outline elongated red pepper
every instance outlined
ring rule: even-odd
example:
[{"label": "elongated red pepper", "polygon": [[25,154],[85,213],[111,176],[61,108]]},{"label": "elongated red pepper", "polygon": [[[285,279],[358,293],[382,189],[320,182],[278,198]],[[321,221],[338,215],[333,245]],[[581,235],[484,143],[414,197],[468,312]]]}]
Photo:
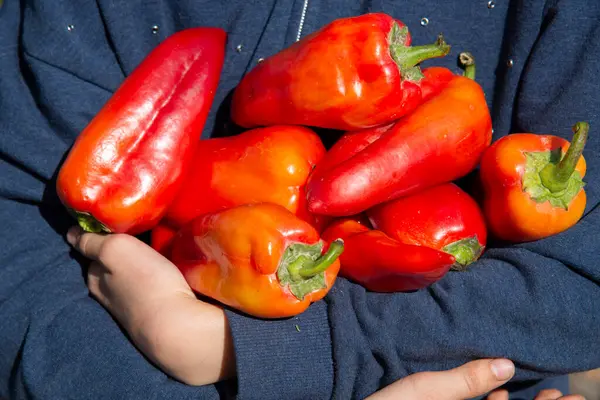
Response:
[{"label": "elongated red pepper", "polygon": [[[484,150],[491,142],[491,118],[482,88],[470,77],[474,75],[474,64],[469,64],[465,72],[466,76],[455,75],[441,90],[409,115],[403,118],[370,144],[335,166],[315,169],[309,178],[307,189],[309,208],[312,213],[335,216],[344,216],[357,214],[379,204],[443,183],[452,181],[467,174],[476,167]],[[327,159],[338,154],[336,144],[323,160],[323,164],[335,164]]]},{"label": "elongated red pepper", "polygon": [[355,17],[338,19],[259,64],[244,77],[233,94],[231,115],[234,122],[243,127],[251,127],[284,124],[306,125],[343,130],[355,130],[389,123],[414,110],[422,100],[420,85],[423,77],[418,64],[426,59],[445,56],[451,49],[440,36],[435,44],[410,47],[411,38],[407,28],[403,23],[385,14],[373,13]]},{"label": "elongated red pepper", "polygon": [[310,175],[317,175],[325,173],[340,164],[350,159],[377,140],[386,132],[392,128],[394,124],[387,125],[348,132],[338,139],[334,146],[331,147],[324,157],[316,166]]},{"label": "elongated red pepper", "polygon": [[[339,270],[339,256],[344,248],[343,242],[335,240],[329,244],[320,239],[318,232],[308,223],[300,219],[283,207],[275,204],[262,203],[238,206],[227,210],[200,216],[180,230],[171,244],[171,259],[180,269],[193,290],[251,315],[264,318],[278,318],[296,315],[307,309],[311,303],[322,299],[332,287]],[[325,246],[328,250],[323,254]]]},{"label": "elongated red pepper", "polygon": [[[348,160],[363,150],[372,143],[379,139],[383,134],[393,128],[394,123],[348,132],[342,136],[328,152],[326,156],[317,164],[313,171],[313,175],[318,175],[323,171],[327,171]],[[449,69],[440,67],[431,67],[423,70],[424,78],[421,84],[422,93],[425,100],[429,99],[438,93],[455,75]]]},{"label": "elongated red pepper", "polygon": [[61,201],[75,216],[83,229],[94,232],[114,232],[136,234],[152,228],[161,218],[180,187],[184,170],[188,168],[216,91],[223,62],[226,34],[221,28],[193,28],[176,33],[157,46],[126,79],[110,99],[78,137],[58,175],[57,190]]},{"label": "elongated red pepper", "polygon": [[453,255],[456,260],[452,270],[464,270],[468,265],[477,260],[484,250],[487,238],[487,232],[483,214],[478,205],[469,195],[453,183],[446,183],[396,200],[379,205],[367,211],[368,218],[374,228],[380,230],[392,238],[404,243],[430,247]]},{"label": "elongated red pepper", "polygon": [[490,233],[497,238],[511,242],[523,242],[536,240],[557,234],[568,229],[579,221],[583,214],[586,206],[586,196],[583,179],[586,172],[586,161],[582,154],[587,138],[589,126],[586,122],[578,122],[573,128],[575,134],[571,143],[559,136],[525,133],[508,135],[500,139],[487,149],[482,159],[480,171],[480,179],[484,193],[483,206]]},{"label": "elongated red pepper", "polygon": [[450,254],[423,246],[406,244],[392,238],[378,230],[372,230],[363,215],[336,219],[322,234],[322,238],[327,242],[339,238],[344,241],[344,251],[340,258],[341,266],[340,275],[358,283],[369,290],[376,292],[389,292],[412,291],[426,287],[439,280],[447,273],[455,261],[454,257]]},{"label": "elongated red pepper", "polygon": [[275,126],[266,128],[257,128],[232,137],[207,139],[198,143],[194,159],[184,180],[184,186],[170,205],[163,222],[176,229],[181,227],[199,215],[226,209],[239,205],[266,202],[281,205],[302,218],[318,226],[321,217],[316,218],[308,213],[305,192],[305,184],[312,169],[324,157],[325,149],[318,135],[308,128],[293,126]]}]

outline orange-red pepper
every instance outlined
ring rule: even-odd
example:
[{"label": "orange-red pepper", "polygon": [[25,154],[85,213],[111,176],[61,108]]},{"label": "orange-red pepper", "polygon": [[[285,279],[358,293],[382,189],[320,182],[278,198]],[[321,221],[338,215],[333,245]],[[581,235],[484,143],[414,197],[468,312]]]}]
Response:
[{"label": "orange-red pepper", "polygon": [[455,262],[454,255],[424,246],[403,243],[387,235],[379,230],[373,230],[364,215],[359,215],[335,220],[322,234],[323,240],[330,241],[339,238],[344,241],[344,251],[340,257],[340,276],[347,278],[374,292],[390,292],[411,291],[424,288],[441,279],[450,269]]},{"label": "orange-red pepper", "polygon": [[184,169],[188,169],[198,139],[201,133],[217,87],[224,57],[226,33],[220,28],[192,28],[174,34],[157,46],[125,80],[114,94],[78,137],[59,172],[57,183],[57,192],[62,202],[76,217],[82,228],[88,231],[138,234],[156,225],[180,188]]},{"label": "orange-red pepper", "polygon": [[[377,138],[377,131],[362,131],[368,140],[351,139],[363,144],[359,151],[353,150],[344,138],[333,146],[322,162],[325,168],[318,165],[309,178],[307,192],[309,210],[316,214],[335,216],[355,215],[379,204],[443,183],[452,181],[466,175],[476,167],[484,150],[491,142],[492,129],[491,118],[482,88],[474,80],[474,65],[471,57],[460,57],[466,63],[465,76],[455,75],[440,88],[433,86],[429,89],[429,100],[420,105],[415,111],[400,120]],[[335,148],[344,145],[350,148],[351,156],[344,156]],[[433,72],[442,72],[444,77],[449,77],[443,69]]]},{"label": "orange-red pepper", "polygon": [[231,114],[234,122],[246,128],[282,124],[304,125],[343,130],[353,130],[371,127],[392,122],[415,109],[422,102],[421,85],[423,75],[418,64],[426,59],[445,56],[450,49],[441,36],[435,44],[410,47],[411,37],[405,24],[383,13],[372,13],[354,17],[337,19],[316,32],[258,64],[242,80],[233,93]]},{"label": "orange-red pepper", "polygon": [[483,207],[490,231],[496,238],[511,242],[523,242],[536,240],[560,233],[577,223],[584,213],[586,202],[586,196],[583,179],[586,172],[586,161],[582,154],[587,138],[589,126],[586,122],[579,122],[572,127],[575,134],[571,143],[561,137],[528,133],[512,134],[500,139],[487,149],[482,158],[480,172],[480,180],[483,191]]},{"label": "orange-red pepper", "polygon": [[198,143],[193,161],[184,179],[184,185],[168,208],[162,222],[177,229],[200,215],[245,204],[266,202],[280,205],[307,221],[318,225],[318,219],[308,213],[305,192],[305,185],[311,171],[325,154],[325,148],[318,135],[308,128],[296,126],[274,126],[250,130],[235,136],[203,140]]},{"label": "orange-red pepper", "polygon": [[152,230],[151,243],[153,248],[163,254],[168,254],[168,244],[178,229],[200,215],[225,209],[240,205],[265,202],[281,205],[313,225],[319,233],[329,221],[327,217],[314,215],[308,212],[305,191],[305,186],[308,176],[317,163],[324,157],[325,149],[318,135],[308,128],[293,126],[273,126],[273,127],[253,129],[232,137],[207,139],[199,142],[193,161],[185,177],[183,186],[169,207],[162,221]]},{"label": "orange-red pepper", "polygon": [[171,244],[170,259],[181,271],[193,290],[253,316],[268,318],[288,317],[304,312],[310,304],[323,298],[333,285],[339,270],[339,257],[344,247],[343,242],[335,240],[330,243],[325,243],[314,228],[280,205],[261,203],[240,206],[198,217],[179,231]]}]

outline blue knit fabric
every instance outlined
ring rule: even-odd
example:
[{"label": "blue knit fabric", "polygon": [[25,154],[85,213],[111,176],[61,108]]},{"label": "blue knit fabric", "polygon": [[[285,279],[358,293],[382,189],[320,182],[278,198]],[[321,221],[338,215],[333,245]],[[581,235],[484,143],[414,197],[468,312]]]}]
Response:
[{"label": "blue knit fabric", "polygon": [[[519,367],[514,381],[527,385],[532,380],[600,367],[600,271],[598,249],[600,242],[600,150],[598,77],[600,73],[600,2],[584,0],[483,0],[375,1],[309,0],[301,36],[335,19],[373,11],[386,12],[407,23],[416,44],[432,42],[440,31],[454,48],[449,56],[434,63],[455,69],[458,52],[469,49],[477,59],[477,79],[485,90],[494,121],[495,138],[521,130],[570,136],[570,125],[579,120],[589,120],[592,130],[586,152],[588,205],[585,216],[575,228],[554,237],[528,244],[491,249],[468,273],[451,273],[429,289],[409,294],[373,294],[341,278],[326,299],[294,319],[267,322],[228,312],[234,337],[239,381],[215,386],[188,387],[165,376],[138,352],[108,313],[88,295],[80,264],[63,239],[67,228],[72,222],[55,196],[54,176],[72,141],[147,53],[168,35],[183,28],[202,25],[219,26],[228,32],[227,54],[219,89],[203,137],[227,133],[228,94],[257,61],[291,44],[298,34],[304,0],[235,0],[124,1],[100,0],[5,0],[0,13],[0,397],[52,399],[207,399],[237,395],[241,399],[360,399],[399,378],[418,371],[446,369],[479,357],[502,356],[512,358]],[[512,398],[532,398],[515,393]]]}]

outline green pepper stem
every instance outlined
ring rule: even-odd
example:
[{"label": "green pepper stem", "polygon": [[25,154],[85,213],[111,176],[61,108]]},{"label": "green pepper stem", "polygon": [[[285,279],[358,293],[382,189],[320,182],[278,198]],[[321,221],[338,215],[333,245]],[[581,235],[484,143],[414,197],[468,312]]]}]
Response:
[{"label": "green pepper stem", "polygon": [[566,189],[570,178],[573,174],[579,160],[582,155],[587,139],[590,125],[586,122],[578,122],[572,127],[574,135],[566,154],[558,164],[548,163],[540,172],[541,183],[549,190],[553,193],[559,192]]},{"label": "green pepper stem", "polygon": [[452,255],[455,257],[455,262],[451,269],[455,271],[465,271],[469,265],[477,260],[481,255],[483,253],[484,247],[479,241],[477,235],[467,237],[447,245],[441,250]]},{"label": "green pepper stem", "polygon": [[415,66],[428,59],[439,57],[442,57],[448,54],[450,50],[450,46],[446,43],[442,34],[439,34],[436,43],[418,46],[394,46],[391,48],[392,52],[392,56],[402,71],[405,71]]},{"label": "green pepper stem", "polygon": [[470,79],[475,80],[476,72],[475,59],[473,55],[469,52],[461,52],[459,55],[459,61],[464,70],[463,76],[464,76]]},{"label": "green pepper stem", "polygon": [[305,264],[299,269],[298,273],[301,277],[305,278],[309,278],[327,270],[331,265],[342,253],[344,249],[344,242],[340,239],[335,239],[331,244],[327,252],[320,257],[312,263]]},{"label": "green pepper stem", "polygon": [[89,213],[79,212],[75,211],[74,213],[79,225],[84,231],[94,233],[110,233],[110,230],[107,228],[90,214]]}]

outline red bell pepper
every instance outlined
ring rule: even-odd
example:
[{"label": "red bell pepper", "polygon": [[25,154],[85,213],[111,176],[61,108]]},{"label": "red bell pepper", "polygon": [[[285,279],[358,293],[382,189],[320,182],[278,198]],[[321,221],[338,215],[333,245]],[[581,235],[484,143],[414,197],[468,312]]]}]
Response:
[{"label": "red bell pepper", "polygon": [[455,258],[450,254],[423,246],[406,244],[392,238],[379,230],[372,230],[364,216],[360,215],[335,220],[322,234],[322,238],[328,242],[339,238],[344,241],[344,251],[340,257],[340,275],[358,283],[370,291],[379,292],[389,292],[412,291],[427,287],[443,277],[455,262]]},{"label": "red bell pepper", "polygon": [[325,149],[318,135],[308,128],[293,126],[275,126],[250,130],[236,136],[203,140],[198,143],[192,164],[184,180],[184,186],[170,205],[162,223],[177,229],[200,215],[245,204],[266,202],[280,205],[319,228],[324,218],[312,216],[308,211],[304,189],[307,179],[314,166],[324,157]]},{"label": "red bell pepper", "polygon": [[487,149],[482,159],[480,171],[480,179],[483,190],[483,207],[490,231],[496,238],[511,242],[523,242],[536,240],[557,234],[568,229],[579,221],[583,214],[586,206],[586,196],[583,179],[586,172],[586,161],[582,154],[587,138],[589,126],[586,122],[578,122],[573,128],[575,134],[571,143],[561,137],[526,133],[508,135],[500,139]]},{"label": "red bell pepper", "polygon": [[309,210],[315,214],[342,216],[358,214],[376,205],[443,183],[452,181],[465,175],[476,167],[484,150],[491,142],[491,118],[482,88],[470,77],[474,76],[474,63],[466,67],[465,76],[455,75],[440,89],[430,90],[430,99],[418,107],[414,112],[403,118],[370,144],[343,161],[336,163],[327,159],[339,153],[335,144],[322,162],[329,168],[318,168],[310,175],[307,187]]},{"label": "red bell pepper", "polygon": [[452,183],[447,183],[424,190],[411,196],[404,197],[377,206],[367,211],[368,218],[374,228],[380,230],[392,238],[404,243],[430,247],[453,255],[456,260],[452,270],[464,270],[468,265],[477,260],[483,252],[486,245],[487,234],[484,216],[477,203],[468,194]]},{"label": "red bell pepper", "polygon": [[373,13],[355,17],[338,19],[259,64],[244,77],[233,93],[231,114],[233,121],[244,128],[282,124],[306,125],[343,130],[355,130],[389,123],[412,111],[422,100],[420,85],[423,77],[418,64],[426,59],[445,56],[451,49],[440,36],[435,44],[410,47],[411,37],[405,24],[383,13]]},{"label": "red bell pepper", "polygon": [[[279,318],[297,315],[307,309],[310,304],[323,298],[333,285],[339,270],[339,256],[344,247],[343,242],[335,240],[328,244],[321,240],[318,233],[311,225],[297,217],[280,205],[264,203],[238,206],[227,210],[200,216],[180,230],[171,244],[171,260],[181,271],[192,289],[201,294],[254,316],[265,318]],[[328,250],[322,253],[325,246]]]},{"label": "red bell pepper", "polygon": [[56,191],[64,205],[73,213],[84,230],[93,232],[140,233],[156,225],[180,188],[183,172],[189,167],[195,146],[201,133],[217,87],[224,58],[226,33],[220,28],[193,28],[176,33],[157,46],[127,78],[79,136],[59,172]]}]

